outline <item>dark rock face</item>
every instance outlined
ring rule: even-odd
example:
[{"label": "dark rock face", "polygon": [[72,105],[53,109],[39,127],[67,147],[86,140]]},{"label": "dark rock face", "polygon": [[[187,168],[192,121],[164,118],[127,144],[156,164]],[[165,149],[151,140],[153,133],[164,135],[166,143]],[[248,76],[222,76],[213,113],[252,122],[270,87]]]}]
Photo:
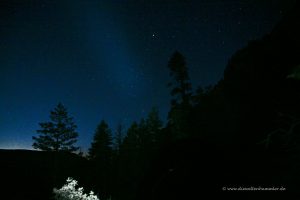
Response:
[{"label": "dark rock face", "polygon": [[[259,40],[250,42],[248,46],[238,51],[229,61],[224,73],[224,79],[217,84],[211,93],[211,99],[217,101],[216,105],[220,104],[217,111],[213,113],[213,106],[208,110],[201,108],[194,111],[192,126],[197,133],[201,130],[205,133],[210,133],[198,141],[192,140],[179,142],[163,150],[152,172],[145,179],[144,184],[141,188],[141,199],[190,199],[188,198],[199,199],[206,194],[213,196],[218,194],[225,195],[221,187],[281,187],[285,187],[288,192],[299,193],[300,178],[299,174],[300,146],[299,140],[300,126],[295,124],[300,121],[300,81],[297,74],[291,75],[293,73],[299,73],[300,57],[300,4],[298,1],[293,8],[274,29],[271,33]],[[281,134],[272,136],[272,144],[267,147],[261,144],[271,131],[283,129],[287,130],[295,125],[291,138],[275,138]],[[205,119],[207,123],[211,125],[209,130],[204,129],[200,119]],[[227,120],[235,126],[222,126],[222,120],[228,125]],[[293,116],[292,122],[289,121],[288,116]],[[218,119],[221,114],[226,117]],[[209,119],[211,113],[216,114]]]}]

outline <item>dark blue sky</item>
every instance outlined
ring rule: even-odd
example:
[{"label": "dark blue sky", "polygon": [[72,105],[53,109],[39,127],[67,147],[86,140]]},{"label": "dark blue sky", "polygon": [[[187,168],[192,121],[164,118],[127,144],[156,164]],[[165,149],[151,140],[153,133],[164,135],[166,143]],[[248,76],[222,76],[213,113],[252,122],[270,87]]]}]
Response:
[{"label": "dark blue sky", "polygon": [[0,148],[31,148],[32,136],[36,134],[35,130],[39,128],[38,123],[49,120],[49,113],[60,101],[66,106],[77,124],[80,136],[78,144],[86,150],[89,146],[96,127],[100,120],[105,119],[113,130],[120,121],[127,125],[145,116],[153,106],[157,106],[164,121],[166,119],[170,100],[169,91],[166,85],[169,79],[167,63],[171,55],[176,49],[185,55],[194,88],[214,84],[221,79],[228,60],[234,52],[243,47],[251,40],[259,38],[269,33],[291,4],[279,0],[269,1],[249,0],[223,1],[219,0],[171,1],[97,1],[87,0],[53,1],[3,0],[0,4],[0,89],[1,93],[0,104]]}]

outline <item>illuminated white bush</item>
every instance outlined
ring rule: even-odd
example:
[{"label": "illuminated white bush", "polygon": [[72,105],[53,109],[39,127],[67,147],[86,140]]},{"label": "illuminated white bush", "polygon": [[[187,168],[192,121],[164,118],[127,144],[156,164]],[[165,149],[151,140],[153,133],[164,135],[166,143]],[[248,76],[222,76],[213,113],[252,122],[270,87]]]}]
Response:
[{"label": "illuminated white bush", "polygon": [[99,200],[97,196],[95,195],[94,194],[92,190],[89,194],[84,194],[83,190],[85,190],[82,187],[76,188],[77,184],[77,181],[71,178],[68,178],[66,184],[61,187],[63,188],[58,189],[54,188],[53,192],[54,192],[56,200]]}]

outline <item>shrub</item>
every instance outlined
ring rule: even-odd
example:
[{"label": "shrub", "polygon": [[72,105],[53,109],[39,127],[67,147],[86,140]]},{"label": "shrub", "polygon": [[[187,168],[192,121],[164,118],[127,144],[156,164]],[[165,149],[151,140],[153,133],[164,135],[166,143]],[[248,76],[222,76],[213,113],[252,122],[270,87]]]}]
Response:
[{"label": "shrub", "polygon": [[84,190],[83,187],[76,188],[77,184],[78,185],[77,181],[71,178],[67,178],[66,184],[61,187],[63,188],[58,189],[54,188],[53,191],[55,195],[55,199],[58,200],[99,200],[97,196],[96,195],[95,196],[93,191],[89,191],[91,192],[88,194],[84,194]]}]

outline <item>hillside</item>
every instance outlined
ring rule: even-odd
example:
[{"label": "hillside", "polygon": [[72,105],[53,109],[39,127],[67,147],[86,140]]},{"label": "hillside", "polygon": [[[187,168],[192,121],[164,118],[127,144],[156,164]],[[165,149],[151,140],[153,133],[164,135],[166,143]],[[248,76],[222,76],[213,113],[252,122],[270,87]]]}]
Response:
[{"label": "hillside", "polygon": [[87,160],[74,154],[36,151],[26,150],[0,150],[0,156],[1,164],[0,168],[2,176],[1,177],[1,195],[2,197],[6,196],[6,199],[51,199],[52,189],[55,187],[60,188],[65,181],[67,177],[73,177],[79,181],[83,186],[87,180],[82,179],[87,170]]}]

